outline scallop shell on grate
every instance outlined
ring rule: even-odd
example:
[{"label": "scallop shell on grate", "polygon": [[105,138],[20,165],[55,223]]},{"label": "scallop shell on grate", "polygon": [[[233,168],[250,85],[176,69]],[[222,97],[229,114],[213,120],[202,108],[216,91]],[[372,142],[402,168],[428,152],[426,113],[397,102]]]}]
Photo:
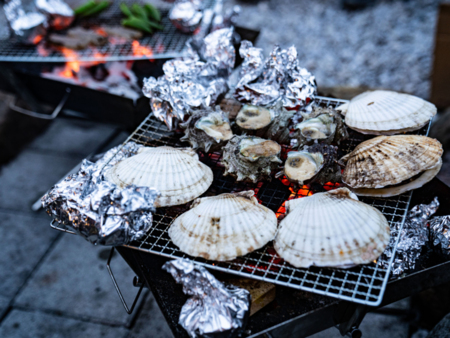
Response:
[{"label": "scallop shell on grate", "polygon": [[359,201],[356,196],[346,188],[340,188],[335,190],[293,200],[286,201],[287,216],[282,220],[274,242],[274,248],[281,257],[294,266],[306,268],[311,266],[330,267],[342,267],[347,268],[356,265],[370,263],[382,254],[389,241],[390,235],[390,230],[388,222],[382,213],[373,207]]},{"label": "scallop shell on grate", "polygon": [[209,260],[226,261],[246,254],[262,247],[274,238],[277,227],[277,219],[275,213],[269,209],[259,204],[254,195],[254,191],[246,191],[238,193],[227,193],[212,197],[199,198],[193,204],[190,210],[181,215],[174,221],[169,230],[169,235],[173,242],[182,251],[194,257],[202,257]]},{"label": "scallop shell on grate", "polygon": [[128,158],[118,163],[110,169],[104,175],[106,179],[122,188],[132,184],[139,186],[145,186],[157,189],[162,195],[155,200],[155,206],[160,207],[178,205],[186,203],[196,198],[206,191],[212,183],[213,179],[213,174],[211,169],[198,160],[198,155],[190,148],[184,148],[178,149],[167,146],[160,147],[144,147],[134,156]]},{"label": "scallop shell on grate", "polygon": [[437,111],[436,107],[432,104],[418,97],[406,94],[389,91],[378,90],[363,93],[357,96],[347,103],[337,108],[345,115],[345,122],[347,126],[357,131],[365,134],[384,135],[391,135],[416,130],[427,124]]},{"label": "scallop shell on grate", "polygon": [[346,163],[345,169],[342,178],[343,182],[353,188],[366,188],[377,189],[401,183],[427,170],[435,168],[439,164],[443,152],[442,145],[435,139],[423,136],[413,135],[397,135],[393,136],[379,136],[361,143],[349,154],[343,157],[340,161]]}]

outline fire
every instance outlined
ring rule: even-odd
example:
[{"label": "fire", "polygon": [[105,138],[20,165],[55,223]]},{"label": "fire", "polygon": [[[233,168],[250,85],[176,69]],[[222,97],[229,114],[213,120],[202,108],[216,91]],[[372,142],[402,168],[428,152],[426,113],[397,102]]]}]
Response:
[{"label": "fire", "polygon": [[137,40],[134,40],[132,43],[132,48],[134,57],[135,56],[145,56],[149,57],[149,58],[153,56],[153,51],[151,48],[142,46],[140,44]]},{"label": "fire", "polygon": [[43,38],[45,36],[41,35],[36,35],[38,36],[35,36],[32,42],[34,45],[38,44]]},{"label": "fire", "polygon": [[73,78],[75,74],[79,72],[80,68],[80,63],[81,62],[77,61],[78,55],[76,52],[70,49],[65,47],[61,47],[61,51],[64,56],[68,59],[74,59],[74,61],[68,61],[65,65],[64,69],[59,73],[60,76],[68,78]]}]

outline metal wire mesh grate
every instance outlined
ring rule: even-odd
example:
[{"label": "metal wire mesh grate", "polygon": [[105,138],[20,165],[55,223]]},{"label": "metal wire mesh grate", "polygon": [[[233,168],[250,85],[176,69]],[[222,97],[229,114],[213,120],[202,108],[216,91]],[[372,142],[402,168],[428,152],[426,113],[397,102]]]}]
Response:
[{"label": "metal wire mesh grate", "polygon": [[[48,43],[43,42],[36,46],[27,46],[22,44],[15,38],[11,38],[0,42],[0,61],[13,62],[64,62],[73,60],[84,61],[110,61],[150,59],[148,50],[151,50],[151,59],[172,58],[181,56],[186,42],[192,35],[183,33],[177,30],[169,20],[167,10],[161,10],[163,30],[157,31],[151,35],[147,35],[138,40],[139,44],[140,52],[134,53],[133,44],[132,40],[124,43],[116,43],[108,42],[105,46],[89,47],[83,50],[77,50],[64,54],[61,49]],[[123,1],[115,1],[106,12],[94,18],[83,19],[76,22],[76,26],[95,28],[104,25],[119,25],[123,16],[118,5]],[[209,8],[213,6],[215,0],[205,0],[204,3],[205,8]],[[142,52],[144,47],[146,52]]]},{"label": "metal wire mesh grate", "polygon": [[[171,258],[187,258],[207,267],[213,269],[250,278],[258,279],[277,284],[338,298],[358,303],[375,306],[380,304],[389,276],[389,269],[384,269],[376,263],[359,266],[349,269],[318,268],[314,267],[307,269],[295,268],[278,256],[270,243],[263,248],[232,261],[224,262],[208,261],[204,259],[190,257],[179,250],[171,241],[168,235],[168,228],[177,216],[189,209],[189,204],[167,208],[159,208],[154,215],[153,225],[146,236],[141,240],[130,243],[127,247]],[[307,196],[321,191],[332,190],[340,185],[328,183],[323,186],[315,185],[310,187],[304,186],[296,192],[285,182],[275,179],[270,182],[260,182],[256,184],[240,183],[227,176],[223,176],[223,169],[220,164],[220,154],[215,153],[207,155],[200,153],[200,159],[213,169],[214,179],[212,186],[205,194],[206,196],[229,192],[235,192],[252,189],[260,202],[274,211],[280,216],[284,214],[284,202],[288,199]],[[179,141],[180,135],[168,131],[163,124],[152,117],[148,117],[127,141],[132,141],[149,146],[189,146]],[[390,198],[361,198],[362,201],[377,208],[385,215],[391,226],[398,222],[403,225],[411,196],[410,192]],[[348,153],[359,143],[368,137],[354,133],[346,143],[341,146],[344,153]],[[321,97],[317,97],[317,103],[324,106],[337,106],[347,101]],[[427,134],[427,127],[419,132]]]}]

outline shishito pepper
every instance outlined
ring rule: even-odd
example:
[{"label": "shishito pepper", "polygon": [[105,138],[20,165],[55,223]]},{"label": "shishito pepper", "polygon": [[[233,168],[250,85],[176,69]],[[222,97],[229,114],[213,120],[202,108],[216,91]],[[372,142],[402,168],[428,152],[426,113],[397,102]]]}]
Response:
[{"label": "shishito pepper", "polygon": [[84,17],[89,16],[100,13],[102,11],[109,7],[110,3],[107,1],[102,1],[98,3],[96,3],[95,7],[93,7],[88,10],[87,10],[80,15]]},{"label": "shishito pepper", "polygon": [[138,4],[136,4],[136,3],[132,5],[131,10],[131,11],[134,15],[135,16],[142,19],[142,20],[149,21],[147,15],[146,11]]},{"label": "shishito pepper", "polygon": [[120,9],[123,14],[128,17],[134,16],[133,15],[131,11],[128,6],[124,3],[121,3],[120,5]]},{"label": "shishito pepper", "polygon": [[155,22],[149,21],[148,20],[149,25],[153,28],[160,30],[163,30],[163,26]]},{"label": "shishito pepper", "polygon": [[121,21],[122,25],[128,27],[147,32],[148,33],[152,33],[152,30],[148,22],[142,19],[135,16],[130,17]]},{"label": "shishito pepper", "polygon": [[96,2],[92,0],[89,1],[78,7],[74,10],[74,12],[76,15],[80,15],[89,10],[95,7],[96,6]]},{"label": "shishito pepper", "polygon": [[147,16],[151,19],[153,19],[157,21],[160,21],[161,19],[161,15],[158,9],[154,6],[152,4],[146,3],[143,7],[146,12]]}]

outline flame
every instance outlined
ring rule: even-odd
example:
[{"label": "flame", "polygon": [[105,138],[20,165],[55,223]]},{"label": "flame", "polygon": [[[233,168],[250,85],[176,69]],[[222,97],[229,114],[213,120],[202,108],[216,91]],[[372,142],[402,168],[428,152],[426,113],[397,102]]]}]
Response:
[{"label": "flame", "polygon": [[132,47],[133,55],[136,56],[145,56],[149,57],[149,58],[153,56],[153,51],[151,48],[142,46],[140,44],[137,40],[134,40],[132,43]]},{"label": "flame", "polygon": [[76,60],[78,58],[78,54],[74,51],[70,49],[65,47],[61,47],[61,51],[64,56],[69,59],[76,59],[73,61],[68,61],[65,65],[64,70],[63,68],[59,74],[62,77],[71,78],[75,77],[75,74],[79,72],[80,68],[80,62]]},{"label": "flame", "polygon": [[33,44],[35,45],[39,43],[43,38],[45,36],[41,35],[37,35],[37,37],[36,35],[32,41]]}]

